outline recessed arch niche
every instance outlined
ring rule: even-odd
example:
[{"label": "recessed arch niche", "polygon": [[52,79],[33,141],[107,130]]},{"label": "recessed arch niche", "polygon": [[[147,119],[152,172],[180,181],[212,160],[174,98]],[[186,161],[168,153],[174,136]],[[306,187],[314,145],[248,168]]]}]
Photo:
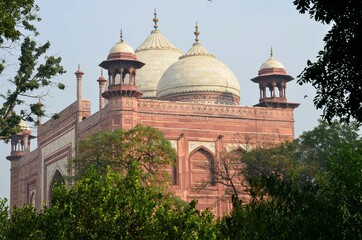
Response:
[{"label": "recessed arch niche", "polygon": [[190,158],[190,163],[191,185],[200,185],[200,186],[208,184],[213,185],[215,185],[215,179],[214,168],[215,170],[214,161],[214,155],[207,149],[201,146],[193,150],[190,154],[189,160]]}]

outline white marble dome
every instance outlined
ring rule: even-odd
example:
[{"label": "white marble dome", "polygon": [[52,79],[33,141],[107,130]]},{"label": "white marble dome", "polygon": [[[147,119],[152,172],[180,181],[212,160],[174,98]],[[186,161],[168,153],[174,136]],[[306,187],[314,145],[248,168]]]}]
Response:
[{"label": "white marble dome", "polygon": [[271,50],[269,59],[262,64],[259,70],[274,68],[278,68],[285,69],[284,65],[276,59],[273,55],[273,51]]},{"label": "white marble dome", "polygon": [[130,53],[135,54],[134,49],[124,40],[122,39],[118,42],[110,49],[109,54],[120,53]]},{"label": "white marble dome", "polygon": [[156,98],[157,88],[158,83],[161,77],[166,70],[170,66],[177,61],[182,54],[182,51],[174,47],[164,35],[158,30],[153,30],[147,38],[136,50],[136,55],[138,60],[145,63],[145,66],[137,71],[137,86],[139,90],[143,92],[143,98]]},{"label": "white marble dome", "polygon": [[136,83],[139,90],[143,92],[143,98],[156,98],[158,82],[165,71],[169,67],[178,60],[181,55],[183,54],[181,50],[177,49],[162,33],[158,28],[157,24],[158,20],[156,12],[154,13],[155,17],[153,20],[155,24],[154,28],[155,28],[142,44],[136,49],[136,53],[137,59],[146,64],[141,69],[137,70],[137,74]]},{"label": "white marble dome", "polygon": [[25,121],[21,120],[19,124],[21,130],[30,130],[30,127],[29,126]]},{"label": "white marble dome", "polygon": [[[223,63],[215,58],[212,54],[208,53],[206,49],[198,41],[198,33],[197,28],[195,34],[196,36],[196,41],[188,52],[179,58],[181,59],[168,68],[163,75],[160,80],[157,87],[157,99],[168,99],[168,95],[172,100],[172,95],[176,95],[186,93],[195,93],[195,100],[199,97],[196,96],[197,93],[203,94],[212,93],[228,94],[233,96],[238,99],[240,98],[240,88],[238,80],[231,70]],[[235,102],[225,102],[225,104],[237,104]],[[191,101],[193,101],[191,96]]]}]

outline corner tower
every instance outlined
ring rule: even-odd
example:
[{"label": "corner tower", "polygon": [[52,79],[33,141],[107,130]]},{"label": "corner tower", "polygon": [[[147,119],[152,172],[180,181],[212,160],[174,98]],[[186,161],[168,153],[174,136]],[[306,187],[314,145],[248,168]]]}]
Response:
[{"label": "corner tower", "polygon": [[282,63],[279,62],[273,55],[273,51],[271,48],[270,57],[266,62],[264,62],[261,66],[257,77],[251,79],[251,81],[259,84],[260,96],[259,103],[254,106],[262,107],[285,108],[289,108],[293,109],[298,107],[300,103],[293,103],[287,102],[286,93],[286,83],[294,79],[292,76],[288,75]]},{"label": "corner tower", "polygon": [[131,129],[136,125],[138,120],[137,105],[138,98],[142,97],[143,93],[137,88],[136,81],[136,70],[141,68],[145,63],[138,61],[133,48],[123,40],[122,31],[121,32],[120,41],[113,46],[110,51],[106,60],[102,62],[99,66],[108,70],[108,88],[100,95],[108,100],[107,107],[108,116],[106,121],[104,123],[103,128],[106,129],[113,130],[117,128]]}]

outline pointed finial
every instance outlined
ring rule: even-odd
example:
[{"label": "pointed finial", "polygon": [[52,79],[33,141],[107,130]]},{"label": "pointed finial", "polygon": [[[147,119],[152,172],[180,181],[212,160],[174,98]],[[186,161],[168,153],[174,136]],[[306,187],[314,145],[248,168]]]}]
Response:
[{"label": "pointed finial", "polygon": [[155,25],[154,26],[154,27],[156,31],[158,27],[157,23],[159,20],[157,17],[157,13],[155,8],[154,12],[154,16],[153,21]]},{"label": "pointed finial", "polygon": [[78,70],[80,70],[80,64],[78,64]]},{"label": "pointed finial", "polygon": [[271,47],[270,53],[270,57],[273,57],[273,48]]},{"label": "pointed finial", "polygon": [[196,35],[195,41],[198,42],[199,40],[198,35],[199,37],[200,33],[198,30],[198,23],[196,20],[196,24],[195,29],[196,29],[194,33],[195,37]]},{"label": "pointed finial", "polygon": [[121,28],[120,33],[120,41],[123,42],[123,33]]},{"label": "pointed finial", "polygon": [[101,68],[101,76],[103,76],[103,68]]}]

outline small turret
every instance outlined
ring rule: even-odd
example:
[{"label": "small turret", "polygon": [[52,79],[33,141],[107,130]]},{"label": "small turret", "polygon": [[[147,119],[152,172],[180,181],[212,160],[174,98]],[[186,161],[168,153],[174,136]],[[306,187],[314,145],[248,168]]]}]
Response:
[{"label": "small turret", "polygon": [[109,81],[108,84],[108,89],[102,93],[102,96],[107,99],[110,99],[114,97],[133,97],[137,98],[142,96],[144,94],[137,89],[136,82],[136,70],[142,67],[145,64],[139,61],[138,61],[135,53],[132,47],[126,43],[123,39],[122,31],[121,30],[120,40],[117,44],[112,47],[108,55],[107,60],[103,61],[99,66],[108,70]]},{"label": "small turret", "polygon": [[18,134],[11,136],[11,151],[10,156],[5,157],[10,161],[19,159],[25,155],[29,152],[30,152],[30,145],[31,139],[35,139],[35,136],[31,135],[31,132],[29,127],[23,120],[20,122],[20,126],[21,130]]},{"label": "small turret", "polygon": [[[267,61],[262,64],[258,72],[258,76],[250,80],[259,84],[260,96],[259,103],[254,106],[263,107],[286,108],[291,108],[293,109],[298,107],[300,103],[291,103],[287,102],[286,93],[286,83],[294,79],[292,76],[288,75],[282,63],[280,63],[273,55],[273,51],[271,47],[270,57]],[[270,91],[268,95],[267,89]]]},{"label": "small turret", "polygon": [[74,74],[76,75],[77,83],[77,100],[81,100],[82,98],[82,78],[84,74],[80,69],[80,65],[78,65],[78,69],[77,70]]},{"label": "small turret", "polygon": [[97,82],[98,80],[99,86],[99,110],[103,109],[105,106],[105,100],[102,95],[105,90],[106,83],[107,81],[105,77],[103,75],[103,69],[101,69],[101,75],[98,79]]}]

